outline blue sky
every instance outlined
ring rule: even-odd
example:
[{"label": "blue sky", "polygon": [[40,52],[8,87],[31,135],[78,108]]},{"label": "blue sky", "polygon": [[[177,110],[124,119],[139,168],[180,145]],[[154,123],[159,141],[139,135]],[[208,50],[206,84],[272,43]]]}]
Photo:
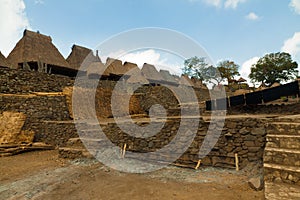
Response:
[{"label": "blue sky", "polygon": [[[25,26],[34,31],[38,30],[43,34],[50,35],[54,43],[65,57],[70,53],[71,47],[74,43],[88,47],[93,48],[111,36],[130,29],[148,27],[157,27],[166,28],[181,32],[192,38],[205,48],[208,53],[215,62],[227,59],[231,59],[241,66],[241,72],[244,77],[249,73],[250,67],[260,57],[270,52],[287,51],[292,54],[293,58],[300,64],[300,0],[190,0],[129,0],[125,1],[117,0],[67,0],[63,1],[53,0],[0,0],[0,19],[0,49],[6,57],[21,36]],[[156,59],[163,59],[158,52],[150,51],[144,55],[139,54],[140,58],[152,56]]]}]

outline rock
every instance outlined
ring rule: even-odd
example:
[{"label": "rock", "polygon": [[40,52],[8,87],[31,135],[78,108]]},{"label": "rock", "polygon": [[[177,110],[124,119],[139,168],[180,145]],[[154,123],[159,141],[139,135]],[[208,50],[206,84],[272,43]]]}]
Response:
[{"label": "rock", "polygon": [[243,135],[245,135],[249,133],[249,132],[246,127],[244,127],[240,129],[239,132],[240,133]]},{"label": "rock", "polygon": [[254,177],[249,179],[248,183],[251,188],[257,191],[261,191],[264,187],[264,183],[263,178],[262,176],[257,176],[259,177]]},{"label": "rock", "polygon": [[258,135],[262,136],[266,134],[266,131],[264,127],[258,127],[260,128],[256,128],[251,131],[252,134],[254,135]]}]

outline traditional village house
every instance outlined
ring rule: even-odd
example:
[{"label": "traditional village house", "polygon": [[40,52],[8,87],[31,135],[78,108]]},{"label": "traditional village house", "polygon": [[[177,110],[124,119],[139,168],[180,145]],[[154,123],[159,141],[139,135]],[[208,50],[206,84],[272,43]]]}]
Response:
[{"label": "traditional village house", "polygon": [[101,62],[101,60],[98,54],[98,51],[96,51],[96,56],[91,49],[77,45],[74,44],[72,47],[72,50],[69,56],[68,56],[66,60],[69,64],[72,69],[80,71],[84,75],[91,63],[96,62]]},{"label": "traditional village house", "polygon": [[77,73],[77,70],[72,69],[56,47],[54,45],[50,36],[43,35],[38,32],[34,32],[27,30],[25,30],[22,38],[18,42],[7,58],[9,63],[11,63],[11,67],[15,69],[19,69],[32,70],[47,73],[66,75],[66,76],[75,77]]}]

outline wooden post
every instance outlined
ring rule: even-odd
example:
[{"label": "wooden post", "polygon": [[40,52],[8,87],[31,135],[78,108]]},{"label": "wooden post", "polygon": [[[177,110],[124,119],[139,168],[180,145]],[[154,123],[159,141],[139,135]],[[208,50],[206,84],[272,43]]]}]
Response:
[{"label": "wooden post", "polygon": [[196,171],[200,166],[201,162],[201,160],[198,160],[198,162],[195,168]]},{"label": "wooden post", "polygon": [[236,171],[239,171],[239,164],[238,155],[239,154],[235,153],[235,159]]},{"label": "wooden post", "polygon": [[124,144],[122,155],[122,158],[126,157],[125,156],[127,144]]}]

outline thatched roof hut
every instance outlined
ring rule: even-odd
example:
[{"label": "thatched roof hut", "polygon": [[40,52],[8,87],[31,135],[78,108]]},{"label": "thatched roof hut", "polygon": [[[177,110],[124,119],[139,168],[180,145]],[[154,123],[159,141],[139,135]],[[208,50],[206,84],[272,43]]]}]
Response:
[{"label": "thatched roof hut", "polygon": [[92,50],[88,48],[77,45],[74,44],[72,47],[72,51],[66,60],[69,64],[72,69],[79,70],[80,66],[83,71],[84,71],[88,68],[91,63],[96,62],[101,62],[101,60],[98,54],[98,51],[96,51],[96,55],[94,55]]},{"label": "thatched roof hut", "polygon": [[235,82],[242,83],[247,81],[247,80],[241,77]]},{"label": "thatched roof hut", "polygon": [[7,60],[3,54],[2,54],[0,50],[0,67],[9,67],[8,61]]},{"label": "thatched roof hut", "polygon": [[163,79],[163,82],[166,84],[178,86],[179,84],[174,77],[175,76],[173,76],[168,72],[170,71],[164,70],[160,70],[159,72],[161,75]]},{"label": "thatched roof hut", "polygon": [[127,71],[123,69],[122,61],[117,59],[110,58],[108,57],[106,61],[106,65],[105,63],[106,68],[105,73],[104,71],[103,76],[107,77],[111,77],[111,78],[115,76],[117,76],[119,77],[123,75],[123,74]]},{"label": "thatched roof hut", "polygon": [[38,32],[34,32],[27,30],[25,30],[22,38],[18,42],[7,58],[9,63],[11,63],[12,67],[16,69],[19,68],[38,71],[42,72],[60,74],[71,76],[75,76],[77,72],[71,69],[69,65],[65,59],[54,45],[50,36],[43,35]]},{"label": "thatched roof hut", "polygon": [[144,63],[144,64],[141,70],[144,77],[152,84],[157,84],[161,83],[161,82],[163,79],[161,75],[156,69],[154,66],[155,65],[149,65],[151,64]]}]

